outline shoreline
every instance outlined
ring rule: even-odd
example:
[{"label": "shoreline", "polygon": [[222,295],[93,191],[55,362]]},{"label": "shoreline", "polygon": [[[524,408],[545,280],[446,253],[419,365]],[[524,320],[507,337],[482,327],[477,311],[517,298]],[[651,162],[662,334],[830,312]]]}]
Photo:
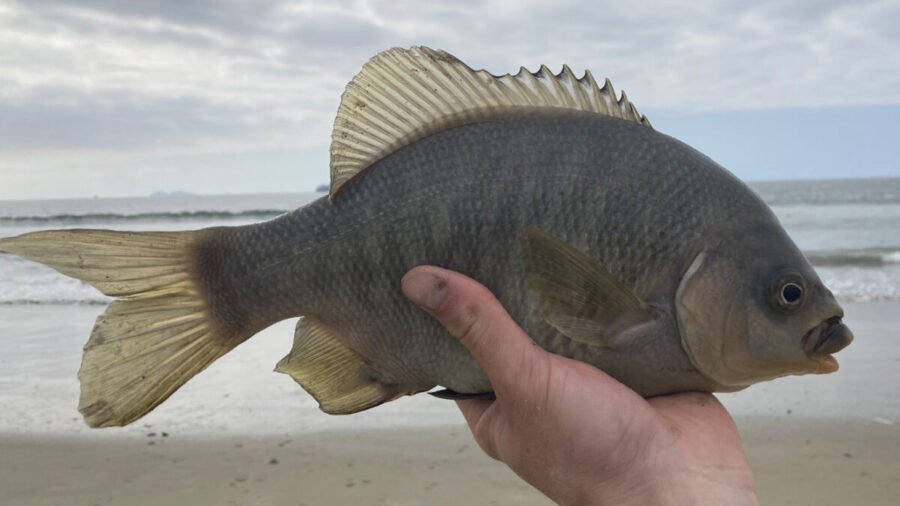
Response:
[{"label": "shoreline", "polygon": [[[329,417],[287,376],[272,373],[272,367],[291,347],[293,321],[278,323],[215,363],[142,420],[124,429],[88,430],[76,410],[79,388],[77,378],[82,346],[99,311],[95,306],[0,306],[0,334],[4,335],[4,353],[0,358],[0,482],[4,502],[23,506],[131,504],[301,505],[364,504],[401,505],[461,504],[474,505],[545,505],[549,502],[504,466],[482,454],[452,403],[422,395],[405,398],[350,417]],[[756,481],[761,504],[796,505],[900,505],[900,419],[900,340],[895,338],[900,327],[900,301],[846,303],[847,320],[858,339],[838,356],[842,370],[832,375],[783,378],[719,397],[738,423]]]},{"label": "shoreline", "polygon": [[[322,431],[296,434],[198,437],[194,435],[162,434],[146,428],[147,434],[126,434],[101,440],[76,436],[47,436],[0,433],[0,486],[8,503],[24,506],[59,504],[184,504],[307,504],[402,504],[541,505],[550,503],[501,464],[483,454],[463,424],[438,427]],[[887,423],[795,417],[746,416],[737,419],[755,478],[761,504],[798,505],[897,504],[900,494],[900,426]]]},{"label": "shoreline", "polygon": [[[302,431],[309,433],[325,430],[364,430],[395,427],[413,423],[423,428],[463,422],[453,403],[423,395],[407,397],[349,417],[333,417],[319,412],[315,401],[288,376],[271,372],[276,362],[290,350],[295,322],[288,320],[272,326],[211,365],[140,422],[118,432],[127,434],[140,433],[144,424],[174,433],[221,436],[250,433],[263,436]],[[94,440],[99,435],[85,427],[76,408],[79,396],[77,373],[81,360],[83,344],[100,310],[93,306],[0,306],[0,335],[4,336],[4,354],[0,359],[0,432],[49,435],[80,435]],[[894,387],[900,380],[900,339],[895,339],[900,323],[900,301],[846,303],[847,321],[857,337],[854,343],[837,355],[842,367],[836,374],[787,377],[754,385],[743,391],[718,396],[734,417],[792,415],[827,419],[856,418],[863,420],[882,419],[900,424],[900,392]]]}]

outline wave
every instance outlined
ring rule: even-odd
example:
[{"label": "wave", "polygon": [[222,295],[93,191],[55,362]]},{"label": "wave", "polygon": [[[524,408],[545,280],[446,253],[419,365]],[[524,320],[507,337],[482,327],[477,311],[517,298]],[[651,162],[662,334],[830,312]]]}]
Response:
[{"label": "wave", "polygon": [[[840,301],[900,300],[900,247],[880,247],[852,250],[809,251],[806,254],[824,282]],[[65,277],[46,267],[11,256],[0,254],[0,306],[49,305],[71,305],[100,306],[113,301],[85,283]]]},{"label": "wave", "polygon": [[877,248],[825,250],[806,252],[806,257],[813,265],[822,266],[839,267],[843,266],[852,267],[881,267],[893,264],[900,264],[900,247],[877,247]]},{"label": "wave", "polygon": [[110,303],[110,300],[73,299],[60,299],[49,298],[45,299],[26,299],[0,300],[0,306],[20,306],[43,305],[87,306],[104,306]]},{"label": "wave", "polygon": [[791,206],[804,205],[823,206],[844,205],[863,205],[867,206],[900,204],[900,178],[894,177],[881,178],[781,181],[750,182],[749,184],[770,206]]},{"label": "wave", "polygon": [[0,216],[0,225],[17,225],[77,224],[86,223],[108,223],[146,221],[188,221],[211,220],[234,220],[253,219],[257,220],[270,219],[281,215],[289,211],[282,209],[252,209],[243,211],[207,211],[149,212],[129,214],[111,213],[63,214],[40,216]]}]

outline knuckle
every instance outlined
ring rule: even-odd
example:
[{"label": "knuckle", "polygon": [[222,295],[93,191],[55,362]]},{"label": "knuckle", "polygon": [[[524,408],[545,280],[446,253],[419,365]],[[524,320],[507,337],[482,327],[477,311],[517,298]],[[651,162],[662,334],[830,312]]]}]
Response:
[{"label": "knuckle", "polygon": [[528,428],[540,423],[542,419],[541,414],[546,411],[551,413],[554,408],[554,393],[555,379],[553,370],[548,368],[544,355],[539,353],[534,353],[534,349],[528,347],[520,350],[510,357],[510,369],[516,373],[507,378],[506,382],[497,386],[507,395],[498,398],[502,400],[507,408],[519,414],[517,425],[521,428]]},{"label": "knuckle", "polygon": [[484,436],[480,437],[476,435],[475,439],[482,451],[491,458],[495,460],[501,460],[499,454],[497,450],[496,445],[492,439]]},{"label": "knuckle", "polygon": [[468,347],[479,346],[490,332],[490,319],[483,314],[480,307],[476,304],[471,302],[466,302],[459,310],[454,317],[454,321],[451,330],[462,343]]},{"label": "knuckle", "polygon": [[475,426],[472,431],[474,438],[482,451],[494,460],[501,460],[496,438],[496,421],[490,421],[495,419],[483,419]]}]

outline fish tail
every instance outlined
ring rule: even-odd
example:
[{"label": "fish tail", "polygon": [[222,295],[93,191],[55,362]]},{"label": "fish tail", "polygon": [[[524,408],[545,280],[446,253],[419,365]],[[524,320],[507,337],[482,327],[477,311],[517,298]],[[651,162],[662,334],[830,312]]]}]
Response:
[{"label": "fish tail", "polygon": [[79,410],[90,427],[124,426],[142,417],[166,399],[193,376],[253,334],[221,321],[222,298],[209,294],[220,288],[206,279],[215,274],[218,240],[228,230],[223,228],[186,232],[120,232],[96,230],[69,230],[38,232],[0,240],[0,250],[42,263],[64,274],[87,282],[105,294],[116,298],[97,320],[84,351],[79,377],[81,388]]}]

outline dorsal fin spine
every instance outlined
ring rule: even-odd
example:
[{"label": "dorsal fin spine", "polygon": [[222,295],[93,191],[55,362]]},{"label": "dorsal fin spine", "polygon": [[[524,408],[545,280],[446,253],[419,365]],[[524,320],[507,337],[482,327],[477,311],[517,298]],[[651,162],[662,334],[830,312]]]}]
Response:
[{"label": "dorsal fin spine", "polygon": [[600,90],[603,96],[604,102],[605,107],[606,105],[605,111],[613,112],[614,111],[618,111],[619,109],[615,96],[615,90],[610,80],[607,77],[604,82],[604,86]]},{"label": "dorsal fin spine", "polygon": [[602,113],[603,109],[602,106],[603,102],[602,93],[598,85],[596,80],[590,70],[586,70],[583,79],[586,79],[591,91],[589,95],[589,99],[592,105],[594,112]]},{"label": "dorsal fin spine", "polygon": [[583,87],[580,84],[580,80],[575,75],[571,68],[567,64],[563,64],[562,74],[565,78],[565,81],[569,91],[575,96],[575,99],[579,108],[590,111],[593,111],[590,101],[585,92]]},{"label": "dorsal fin spine", "polygon": [[[569,88],[564,85],[563,79],[565,74],[562,71],[557,77],[546,65],[542,65],[541,70],[541,78],[546,79],[552,84],[553,88],[557,90],[557,95],[563,99],[564,104],[567,108],[578,109],[578,104],[569,92]],[[552,100],[552,96],[547,98]]]},{"label": "dorsal fin spine", "polygon": [[[530,76],[530,73],[523,67],[521,67],[518,73],[514,76],[517,78],[512,80],[513,85],[519,90],[521,95],[527,99],[530,105],[534,105],[536,101],[531,89],[527,84],[525,76]],[[510,96],[509,102],[512,107],[512,99]]]}]

